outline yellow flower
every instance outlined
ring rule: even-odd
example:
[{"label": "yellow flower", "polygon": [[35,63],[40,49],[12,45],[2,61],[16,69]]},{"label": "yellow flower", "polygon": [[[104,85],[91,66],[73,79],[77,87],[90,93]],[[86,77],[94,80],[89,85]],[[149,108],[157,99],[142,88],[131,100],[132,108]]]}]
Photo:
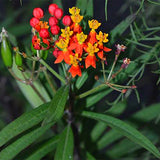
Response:
[{"label": "yellow flower", "polygon": [[60,35],[65,38],[69,38],[73,33],[73,31],[70,31],[70,27],[66,27],[65,29],[61,29],[62,34]]},{"label": "yellow flower", "polygon": [[94,53],[98,52],[99,50],[97,47],[98,44],[91,45],[93,44],[89,43],[88,42],[87,53],[89,53],[90,56],[94,56]]},{"label": "yellow flower", "polygon": [[80,23],[83,18],[83,16],[81,16],[78,14],[76,15],[72,15],[71,18],[74,23]]},{"label": "yellow flower", "polygon": [[70,55],[70,63],[74,66],[78,66],[78,62],[83,60],[81,59],[83,58],[79,58],[78,55],[78,53],[75,53],[74,57],[73,55]]},{"label": "yellow flower", "polygon": [[49,29],[47,28],[49,28],[48,23],[49,22],[46,22],[40,21],[39,24],[41,28]]},{"label": "yellow flower", "polygon": [[104,33],[104,35],[100,30],[99,34],[96,35],[97,40],[99,40],[99,42],[97,43],[101,44],[103,43],[101,42],[106,43],[110,40],[106,39],[108,38],[108,34]]},{"label": "yellow flower", "polygon": [[69,13],[73,15],[78,15],[80,13],[80,9],[79,9],[76,7],[71,7],[73,8],[69,8]]},{"label": "yellow flower", "polygon": [[89,20],[88,23],[90,28],[94,30],[98,28],[101,24],[102,23],[100,23],[96,20],[92,19],[94,20]]},{"label": "yellow flower", "polygon": [[69,43],[69,39],[60,39],[56,44],[56,46],[64,51],[67,51],[67,48]]},{"label": "yellow flower", "polygon": [[79,43],[81,44],[87,39],[87,35],[86,35],[82,32],[76,35],[76,36]]}]

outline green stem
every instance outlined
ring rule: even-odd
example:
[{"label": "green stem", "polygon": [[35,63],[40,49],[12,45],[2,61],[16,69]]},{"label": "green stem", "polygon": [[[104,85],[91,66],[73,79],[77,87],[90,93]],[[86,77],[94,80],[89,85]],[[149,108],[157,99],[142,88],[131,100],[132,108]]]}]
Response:
[{"label": "green stem", "polygon": [[23,80],[16,76],[12,70],[13,69],[8,68],[8,70],[13,77],[18,81],[25,84],[28,83],[24,80]]},{"label": "green stem", "polygon": [[114,62],[111,69],[108,77],[107,80],[108,82],[110,79],[115,66],[119,55],[116,55]]},{"label": "green stem", "polygon": [[102,65],[103,74],[104,78],[105,83],[107,80],[105,73],[105,70],[104,61],[101,61]]},{"label": "green stem", "polygon": [[39,62],[43,65],[56,77],[63,83],[66,84],[66,82],[64,78],[62,77],[55,71],[42,59],[40,59]]},{"label": "green stem", "polygon": [[31,80],[33,80],[34,74],[35,69],[36,61],[33,61],[32,66],[32,67]]},{"label": "green stem", "polygon": [[29,84],[32,88],[37,94],[41,100],[45,103],[46,103],[46,100],[44,98],[36,88],[33,84],[34,83],[31,83]]},{"label": "green stem", "polygon": [[43,70],[45,76],[47,81],[48,81],[48,83],[50,86],[53,92],[56,93],[56,90],[51,81],[48,75],[46,70]]},{"label": "green stem", "polygon": [[108,86],[106,84],[102,84],[96,87],[81,94],[77,96],[76,95],[76,99],[84,98],[85,97],[98,91],[102,88],[104,88]]}]

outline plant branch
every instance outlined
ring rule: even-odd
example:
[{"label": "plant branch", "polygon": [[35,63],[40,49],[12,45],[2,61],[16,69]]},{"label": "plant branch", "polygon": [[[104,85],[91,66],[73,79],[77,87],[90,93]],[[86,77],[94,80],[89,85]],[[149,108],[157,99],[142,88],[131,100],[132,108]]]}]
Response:
[{"label": "plant branch", "polygon": [[39,62],[43,65],[56,77],[63,83],[66,84],[66,83],[65,79],[61,76],[55,71],[42,59],[40,59]]}]

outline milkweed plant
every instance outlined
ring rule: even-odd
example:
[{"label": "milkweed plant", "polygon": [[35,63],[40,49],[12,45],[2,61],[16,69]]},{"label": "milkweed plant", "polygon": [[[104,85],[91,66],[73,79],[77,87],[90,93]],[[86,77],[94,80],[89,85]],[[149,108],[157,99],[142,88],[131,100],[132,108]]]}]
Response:
[{"label": "milkweed plant", "polygon": [[[1,59],[9,72],[32,107],[32,110],[26,112],[0,130],[0,160],[38,160],[43,159],[48,160],[52,159],[57,160],[105,160],[114,159],[118,160],[147,159],[160,159],[160,153],[158,147],[159,133],[149,129],[148,124],[152,125],[151,120],[156,119],[156,123],[152,123],[155,129],[159,121],[160,104],[154,104],[148,107],[141,109],[126,119],[122,114],[127,107],[126,101],[131,95],[136,94],[138,103],[140,103],[138,91],[138,82],[143,76],[146,65],[159,65],[159,58],[160,44],[156,41],[160,37],[156,34],[160,29],[159,27],[148,27],[146,21],[145,12],[151,4],[156,8],[160,3],[149,1],[145,2],[143,0],[130,9],[130,15],[123,21],[110,31],[110,33],[101,31],[100,26],[106,28],[103,23],[98,20],[93,18],[93,1],[87,0],[82,1],[78,0],[76,6],[69,7],[66,16],[61,6],[54,3],[49,4],[48,11],[45,13],[43,9],[38,6],[33,9],[33,15],[30,15],[30,45],[27,50],[19,45],[12,42],[13,38],[5,26],[1,30]],[[110,94],[117,98],[112,103],[107,100]],[[108,1],[106,0],[105,5],[105,12],[107,20],[107,9]],[[120,38],[127,29],[126,37]],[[148,42],[152,41],[153,46],[142,41]],[[153,72],[159,75],[159,70]],[[139,4],[139,10],[135,10]],[[123,9],[128,6],[127,2]]]}]

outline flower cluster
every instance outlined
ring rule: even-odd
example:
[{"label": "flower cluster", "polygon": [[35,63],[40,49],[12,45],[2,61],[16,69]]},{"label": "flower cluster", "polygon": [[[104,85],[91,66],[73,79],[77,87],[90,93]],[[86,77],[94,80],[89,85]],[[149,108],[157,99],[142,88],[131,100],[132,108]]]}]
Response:
[{"label": "flower cluster", "polygon": [[98,58],[105,61],[106,59],[104,52],[108,52],[112,50],[103,45],[108,42],[108,34],[100,32],[98,34],[96,31],[101,24],[96,20],[89,20],[88,22],[90,30],[89,34],[85,34],[83,29],[80,23],[83,19],[83,16],[80,15],[80,10],[76,7],[69,8],[69,12],[71,15],[67,15],[63,17],[62,22],[65,27],[64,29],[60,28],[58,24],[63,15],[63,11],[55,4],[51,4],[48,9],[51,16],[49,19],[49,23],[41,20],[44,16],[43,10],[39,8],[35,8],[33,11],[33,17],[30,21],[30,25],[34,28],[34,35],[32,39],[32,44],[35,50],[42,50],[52,48],[54,49],[53,54],[56,57],[55,64],[60,63],[63,61],[70,66],[69,71],[73,77],[82,75],[81,69],[85,67],[86,68],[91,67],[96,68],[96,62]]},{"label": "flower cluster", "polygon": [[49,12],[51,16],[48,21],[42,21],[43,17],[44,17],[44,13],[42,9],[40,8],[35,8],[33,11],[33,15],[34,17],[30,19],[30,24],[33,28],[33,31],[34,35],[32,38],[32,44],[34,48],[34,49],[39,50],[44,50],[48,49],[53,46],[54,40],[54,36],[59,34],[60,31],[59,22],[61,20],[62,16],[64,18],[62,19],[63,25],[67,26],[71,24],[71,20],[70,16],[63,16],[63,10],[59,8],[57,4],[51,4],[48,9]]},{"label": "flower cluster", "polygon": [[84,17],[80,15],[80,9],[76,8],[77,7],[73,7],[69,9],[69,13],[71,14],[71,18],[73,23],[69,26],[68,26],[63,29],[61,29],[61,34],[59,38],[55,44],[55,50],[52,55],[55,55],[56,59],[55,63],[61,63],[64,59],[64,62],[71,66],[70,67],[69,71],[74,78],[76,75],[81,76],[82,74],[80,69],[84,67],[83,65],[83,61],[85,65],[85,68],[87,68],[91,66],[96,69],[96,65],[97,57],[98,57],[102,60],[106,60],[104,53],[104,52],[108,52],[112,50],[108,48],[103,45],[108,42],[108,34],[103,33],[100,31],[98,35],[96,31],[101,24],[96,20],[89,20],[88,23],[91,30],[90,31],[88,35],[83,33],[83,29],[80,24],[83,18]]}]

